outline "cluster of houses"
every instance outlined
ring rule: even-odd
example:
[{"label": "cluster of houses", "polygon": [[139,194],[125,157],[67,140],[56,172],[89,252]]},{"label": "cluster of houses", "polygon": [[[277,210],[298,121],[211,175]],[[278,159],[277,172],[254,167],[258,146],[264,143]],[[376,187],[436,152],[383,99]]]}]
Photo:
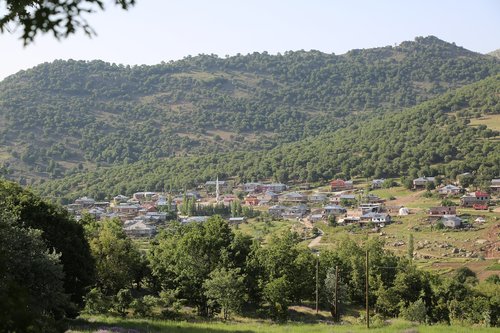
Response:
[{"label": "cluster of houses", "polygon": [[[122,195],[115,196],[111,201],[98,202],[91,198],[82,197],[66,207],[79,219],[85,211],[97,219],[108,218],[119,218],[123,223],[124,232],[132,236],[153,236],[160,226],[177,214],[177,209],[187,197],[201,204],[211,204],[216,203],[228,206],[237,200],[243,205],[260,207],[259,211],[267,211],[273,218],[298,219],[307,218],[310,222],[324,221],[333,216],[338,224],[364,224],[371,223],[381,227],[393,221],[391,215],[409,215],[407,207],[387,206],[384,200],[370,193],[363,195],[358,194],[351,180],[334,179],[330,183],[330,192],[295,191],[286,192],[290,187],[281,183],[248,182],[235,187],[230,181],[209,181],[198,188],[207,192],[207,197],[202,197],[198,191],[190,191],[177,196],[168,196],[162,193],[152,192],[138,192],[129,197]],[[488,204],[491,198],[488,193],[481,191],[468,193],[460,186],[450,184],[440,186],[435,190],[443,197],[460,197],[460,206],[478,209],[488,209]],[[446,227],[456,228],[462,225],[462,221],[456,214],[456,206],[449,207],[434,207],[429,210],[429,217],[441,219]],[[420,177],[413,180],[413,189],[425,189],[429,182],[435,182],[435,177]],[[207,216],[180,216],[180,222],[206,222]],[[500,179],[493,179],[491,185],[491,193],[500,193]],[[371,184],[372,189],[381,188],[386,179],[374,179]],[[244,217],[232,217],[230,222],[237,224],[245,221]]]}]

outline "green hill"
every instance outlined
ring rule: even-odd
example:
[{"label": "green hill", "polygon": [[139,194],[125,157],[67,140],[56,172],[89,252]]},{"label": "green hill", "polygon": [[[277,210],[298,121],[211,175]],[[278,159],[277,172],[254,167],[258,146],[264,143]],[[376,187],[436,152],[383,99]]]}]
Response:
[{"label": "green hill", "polygon": [[484,125],[470,125],[470,119],[484,115],[495,115],[500,113],[500,76],[497,75],[396,113],[387,113],[375,116],[368,121],[358,120],[346,128],[280,146],[268,151],[248,152],[236,152],[189,157],[165,158],[100,169],[95,172],[80,173],[68,176],[64,179],[47,182],[39,187],[43,194],[72,198],[86,194],[98,198],[119,193],[129,193],[140,190],[160,190],[171,187],[179,189],[194,186],[217,175],[221,178],[236,176],[240,181],[273,178],[279,181],[322,181],[337,177],[395,177],[404,176],[415,177],[419,174],[434,175],[439,174],[451,177],[463,172],[475,172],[478,181],[486,181],[500,174],[500,145],[498,140],[499,132]]},{"label": "green hill", "polygon": [[487,54],[489,55],[500,59],[500,49],[498,49],[489,53]]},{"label": "green hill", "polygon": [[494,58],[469,51],[433,37],[419,37],[411,42],[402,42],[400,46],[351,51],[343,55],[326,54],[316,51],[298,51],[275,55],[259,53],[222,58],[212,55],[202,55],[153,66],[125,66],[96,61],[54,61],[13,75],[0,82],[0,160],[8,177],[30,183],[42,178],[58,178],[83,170],[92,170],[97,167],[182,156],[230,152],[267,150],[282,144],[332,132],[363,120],[416,105],[447,91],[485,78],[500,72],[500,62]]}]

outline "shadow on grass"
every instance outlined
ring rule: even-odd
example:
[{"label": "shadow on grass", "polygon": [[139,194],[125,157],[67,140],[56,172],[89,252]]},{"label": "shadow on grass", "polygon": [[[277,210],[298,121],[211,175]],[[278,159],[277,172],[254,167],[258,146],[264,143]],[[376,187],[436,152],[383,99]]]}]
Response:
[{"label": "shadow on grass", "polygon": [[216,327],[209,327],[213,324],[217,324],[220,322],[207,322],[200,328],[200,323],[180,322],[157,320],[126,319],[115,317],[105,317],[105,319],[97,317],[97,318],[86,319],[80,318],[66,321],[67,332],[92,332],[135,333],[163,332],[182,333],[200,333],[204,332],[211,333],[225,333],[229,332],[248,333],[255,333],[255,331],[244,329],[240,330],[233,326],[224,329],[220,329]]}]

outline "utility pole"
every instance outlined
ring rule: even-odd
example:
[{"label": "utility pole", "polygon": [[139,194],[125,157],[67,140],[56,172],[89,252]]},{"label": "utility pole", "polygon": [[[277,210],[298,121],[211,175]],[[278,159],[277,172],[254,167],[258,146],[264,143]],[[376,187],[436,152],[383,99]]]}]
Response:
[{"label": "utility pole", "polygon": [[366,323],[368,330],[370,326],[369,309],[369,252],[367,248],[366,252],[366,256],[365,269],[366,273],[365,282],[366,292],[365,290],[366,296]]},{"label": "utility pole", "polygon": [[320,313],[319,312],[319,255],[317,256],[316,269],[316,314]]},{"label": "utility pole", "polygon": [[339,317],[338,298],[338,264],[335,268],[335,296],[334,300],[335,310],[335,321],[339,322]]}]

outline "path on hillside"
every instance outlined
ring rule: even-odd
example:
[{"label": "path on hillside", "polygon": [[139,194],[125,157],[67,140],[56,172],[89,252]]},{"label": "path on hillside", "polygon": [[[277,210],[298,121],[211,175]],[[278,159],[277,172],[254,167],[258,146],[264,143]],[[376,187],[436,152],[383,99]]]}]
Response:
[{"label": "path on hillside", "polygon": [[320,229],[318,229],[319,233],[319,235],[313,239],[312,240],[308,245],[308,248],[312,249],[313,248],[319,245],[321,241],[323,235],[323,231]]}]

